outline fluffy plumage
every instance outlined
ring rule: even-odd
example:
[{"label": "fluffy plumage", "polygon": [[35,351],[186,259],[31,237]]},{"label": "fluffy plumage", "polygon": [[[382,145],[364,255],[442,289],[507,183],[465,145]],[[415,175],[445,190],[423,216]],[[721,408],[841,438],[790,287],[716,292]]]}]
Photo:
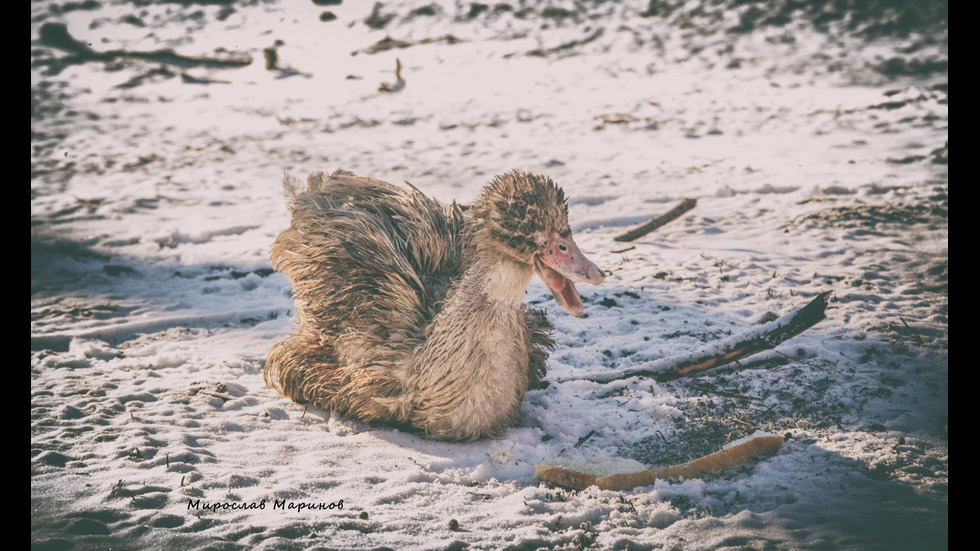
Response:
[{"label": "fluffy plumage", "polygon": [[274,267],[290,277],[297,306],[296,331],[272,348],[264,372],[266,383],[294,400],[363,420],[409,424],[435,439],[464,440],[500,436],[517,415],[526,391],[544,376],[547,351],[553,346],[543,314],[527,310],[521,301],[535,269],[535,260],[553,235],[570,237],[564,192],[548,178],[517,171],[496,177],[465,213],[456,203],[446,204],[430,198],[411,186],[404,188],[339,170],[331,175],[312,173],[305,186],[288,175],[283,182],[293,223],[274,242],[270,253]]}]

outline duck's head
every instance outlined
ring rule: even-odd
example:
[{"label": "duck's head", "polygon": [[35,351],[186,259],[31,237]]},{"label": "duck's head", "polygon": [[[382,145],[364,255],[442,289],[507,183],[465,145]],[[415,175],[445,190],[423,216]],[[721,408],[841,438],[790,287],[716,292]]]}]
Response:
[{"label": "duck's head", "polygon": [[572,281],[583,281],[594,284],[600,283],[605,277],[601,269],[584,256],[574,241],[568,221],[567,204],[563,190],[548,177],[519,171],[514,171],[495,177],[472,205],[470,210],[474,223],[479,247],[488,247],[507,257],[532,266],[560,305],[573,316],[581,316],[585,308]]}]

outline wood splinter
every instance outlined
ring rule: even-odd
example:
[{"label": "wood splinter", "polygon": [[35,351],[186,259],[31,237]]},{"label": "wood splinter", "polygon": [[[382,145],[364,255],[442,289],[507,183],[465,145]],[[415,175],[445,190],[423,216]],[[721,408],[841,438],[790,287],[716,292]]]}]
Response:
[{"label": "wood splinter", "polygon": [[383,92],[392,93],[400,91],[405,87],[406,82],[402,77],[401,73],[402,67],[400,60],[396,58],[396,65],[395,72],[396,80],[393,84],[386,81],[381,83],[379,86],[379,92]]},{"label": "wood splinter", "polygon": [[781,446],[783,439],[778,436],[767,435],[755,437],[708,455],[680,465],[650,469],[642,471],[604,476],[594,473],[579,471],[569,468],[543,464],[536,467],[535,478],[563,487],[578,490],[583,490],[594,485],[603,490],[621,491],[651,485],[658,479],[677,478],[695,478],[703,474],[739,464],[755,457],[774,455]]}]

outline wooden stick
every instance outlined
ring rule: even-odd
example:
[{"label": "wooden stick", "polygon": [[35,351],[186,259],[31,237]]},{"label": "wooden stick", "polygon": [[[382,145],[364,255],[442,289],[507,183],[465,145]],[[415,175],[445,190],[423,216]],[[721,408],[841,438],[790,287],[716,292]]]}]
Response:
[{"label": "wooden stick", "polygon": [[664,214],[653,218],[644,224],[634,229],[615,237],[614,240],[620,242],[627,242],[635,240],[678,218],[688,211],[694,208],[698,204],[696,199],[685,198],[672,209]]},{"label": "wooden stick", "polygon": [[[730,363],[772,348],[808,329],[826,317],[825,313],[832,291],[827,291],[820,294],[804,307],[753,330],[740,335],[710,344],[698,350],[680,356],[658,360],[652,363],[623,371],[594,375],[583,379],[603,383],[638,376],[652,377],[658,381],[668,381]],[[561,382],[574,379],[564,379],[557,382]]]},{"label": "wooden stick", "polygon": [[779,436],[757,436],[746,441],[681,465],[651,469],[637,472],[612,475],[604,477],[596,474],[552,465],[538,465],[535,470],[535,477],[567,488],[582,490],[593,485],[604,490],[620,491],[653,484],[657,479],[676,478],[695,478],[705,473],[718,470],[744,462],[754,457],[771,455],[777,452],[783,441]]}]

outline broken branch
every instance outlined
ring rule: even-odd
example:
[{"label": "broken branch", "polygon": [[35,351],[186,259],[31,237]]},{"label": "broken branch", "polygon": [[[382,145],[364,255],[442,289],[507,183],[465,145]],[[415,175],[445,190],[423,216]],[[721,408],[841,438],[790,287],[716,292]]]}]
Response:
[{"label": "broken branch", "polygon": [[243,67],[251,64],[252,60],[247,54],[229,54],[224,58],[200,56],[185,56],[170,50],[138,51],[115,50],[103,52],[96,51],[83,42],[73,37],[63,23],[44,23],[40,29],[39,40],[40,44],[67,52],[72,55],[44,61],[50,67],[50,74],[57,74],[70,65],[93,61],[111,62],[119,58],[130,58],[139,59],[187,68],[205,67],[218,69]]},{"label": "broken branch", "polygon": [[590,381],[603,383],[638,376],[649,376],[658,381],[668,381],[734,362],[774,347],[808,329],[826,317],[825,313],[832,291],[827,291],[820,294],[804,307],[749,332],[710,344],[700,349],[680,356],[662,359],[646,365],[623,371],[596,375],[584,379]]},{"label": "broken branch", "polygon": [[654,218],[642,225],[621,235],[615,237],[614,240],[620,242],[627,242],[635,240],[678,218],[688,211],[694,208],[698,204],[696,199],[685,198],[672,209],[668,212]]},{"label": "broken branch", "polygon": [[625,473],[605,476],[569,468],[542,464],[535,468],[535,477],[563,487],[581,490],[593,485],[603,490],[621,491],[651,485],[658,479],[675,478],[695,478],[705,473],[718,470],[744,462],[754,457],[771,455],[777,452],[782,443],[782,438],[777,436],[757,436],[746,441],[681,465],[657,468],[631,473]]}]

